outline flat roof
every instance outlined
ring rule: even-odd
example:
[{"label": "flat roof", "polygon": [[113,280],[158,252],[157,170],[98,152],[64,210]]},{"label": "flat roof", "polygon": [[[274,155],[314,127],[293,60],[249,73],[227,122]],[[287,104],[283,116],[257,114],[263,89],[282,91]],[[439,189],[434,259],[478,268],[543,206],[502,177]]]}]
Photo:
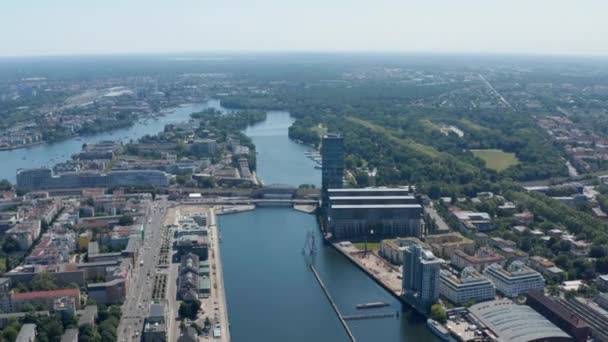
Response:
[{"label": "flat roof", "polygon": [[359,205],[355,204],[350,205],[332,205],[331,208],[334,209],[400,209],[398,208],[404,209],[421,208],[423,207],[419,204],[363,204]]},{"label": "flat roof", "polygon": [[513,301],[502,299],[476,304],[470,307],[469,311],[476,317],[486,326],[495,333],[499,340],[514,342],[524,342],[534,340],[548,340],[552,338],[571,338],[570,336],[530,307],[525,305],[517,305]]},{"label": "flat roof", "polygon": [[62,342],[72,342],[70,341],[78,340],[78,329],[70,328],[72,329],[66,329],[61,339]]},{"label": "flat roof", "polygon": [[30,323],[28,324],[23,324],[21,328],[15,341],[16,342],[28,342],[32,339],[31,338],[35,336],[36,326],[36,324],[32,324]]},{"label": "flat roof", "polygon": [[12,300],[30,300],[40,298],[58,297],[65,296],[80,296],[80,289],[59,289],[61,290],[37,291],[18,293],[12,293]]}]

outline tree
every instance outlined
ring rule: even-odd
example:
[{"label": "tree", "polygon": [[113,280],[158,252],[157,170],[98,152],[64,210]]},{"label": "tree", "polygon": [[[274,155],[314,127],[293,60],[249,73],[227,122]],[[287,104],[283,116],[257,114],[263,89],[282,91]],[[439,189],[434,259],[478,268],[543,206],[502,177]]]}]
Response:
[{"label": "tree", "polygon": [[8,326],[3,329],[3,334],[4,338],[11,342],[15,341],[19,332],[17,328],[13,326]]},{"label": "tree", "polygon": [[124,215],[120,217],[118,224],[122,226],[126,226],[133,225],[134,221],[132,217],[130,216]]},{"label": "tree", "polygon": [[5,238],[3,243],[2,244],[2,251],[7,254],[18,251],[20,250],[19,243],[11,236],[9,236]]},{"label": "tree", "polygon": [[547,292],[548,290],[549,295],[554,296],[555,296],[559,295],[560,291],[558,286],[554,284],[547,287]]},{"label": "tree", "polygon": [[31,289],[35,291],[39,291],[54,290],[58,288],[54,275],[47,272],[43,272],[36,275],[33,279],[31,283]]},{"label": "tree", "polygon": [[85,324],[79,327],[79,341],[82,342],[101,342],[101,337],[96,327],[93,326],[89,324]]},{"label": "tree", "polygon": [[440,304],[433,304],[431,308],[431,317],[432,319],[441,323],[445,323],[447,319],[447,314],[444,306]]},{"label": "tree", "polygon": [[578,293],[574,290],[570,290],[565,292],[565,298],[569,300],[573,299],[576,295]]},{"label": "tree", "polygon": [[179,310],[178,312],[180,317],[184,318],[188,318],[192,320],[195,320],[199,312],[201,303],[197,300],[192,300],[190,301],[184,301],[180,303]]},{"label": "tree", "polygon": [[0,191],[8,191],[12,189],[12,185],[11,184],[8,180],[4,179],[3,179],[1,180],[0,181]]}]

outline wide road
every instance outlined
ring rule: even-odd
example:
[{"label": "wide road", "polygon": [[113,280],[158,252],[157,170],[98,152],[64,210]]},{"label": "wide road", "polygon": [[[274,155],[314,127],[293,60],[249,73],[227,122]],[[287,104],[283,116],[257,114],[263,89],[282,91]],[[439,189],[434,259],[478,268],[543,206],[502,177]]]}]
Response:
[{"label": "wide road", "polygon": [[158,250],[162,240],[161,228],[163,227],[165,212],[168,205],[167,199],[163,198],[151,203],[148,209],[144,226],[144,240],[139,250],[139,254],[132,271],[132,276],[129,282],[127,290],[127,297],[122,307],[122,316],[117,333],[118,341],[140,341],[144,320],[148,313],[152,295],[152,290],[156,267],[159,255]]}]

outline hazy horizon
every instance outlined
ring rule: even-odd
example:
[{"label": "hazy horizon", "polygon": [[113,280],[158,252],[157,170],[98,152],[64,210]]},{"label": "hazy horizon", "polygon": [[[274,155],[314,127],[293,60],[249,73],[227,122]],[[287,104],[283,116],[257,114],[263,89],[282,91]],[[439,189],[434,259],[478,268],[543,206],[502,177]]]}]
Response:
[{"label": "hazy horizon", "polygon": [[499,0],[495,1],[469,0],[394,1],[342,0],[279,1],[275,0],[213,2],[205,0],[181,0],[170,2],[159,0],[109,0],[97,3],[74,0],[58,0],[51,2],[36,0],[25,0],[0,4],[0,37],[3,43],[0,47],[0,57],[35,56],[165,54],[333,52],[372,53],[457,54],[572,55],[607,56],[608,48],[604,38],[608,35],[608,23],[602,17],[608,10],[608,2],[585,0],[574,2],[563,0]]}]

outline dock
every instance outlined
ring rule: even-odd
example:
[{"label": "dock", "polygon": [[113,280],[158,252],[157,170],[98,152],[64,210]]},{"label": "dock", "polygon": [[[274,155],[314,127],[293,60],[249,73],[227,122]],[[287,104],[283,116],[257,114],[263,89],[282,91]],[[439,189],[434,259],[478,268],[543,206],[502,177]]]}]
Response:
[{"label": "dock", "polygon": [[342,316],[333,299],[329,293],[317,272],[313,265],[310,265],[310,268],[315,276],[315,277],[319,283],[325,295],[329,301],[337,315],[348,336],[352,342],[356,342],[356,340],[345,320]]}]

